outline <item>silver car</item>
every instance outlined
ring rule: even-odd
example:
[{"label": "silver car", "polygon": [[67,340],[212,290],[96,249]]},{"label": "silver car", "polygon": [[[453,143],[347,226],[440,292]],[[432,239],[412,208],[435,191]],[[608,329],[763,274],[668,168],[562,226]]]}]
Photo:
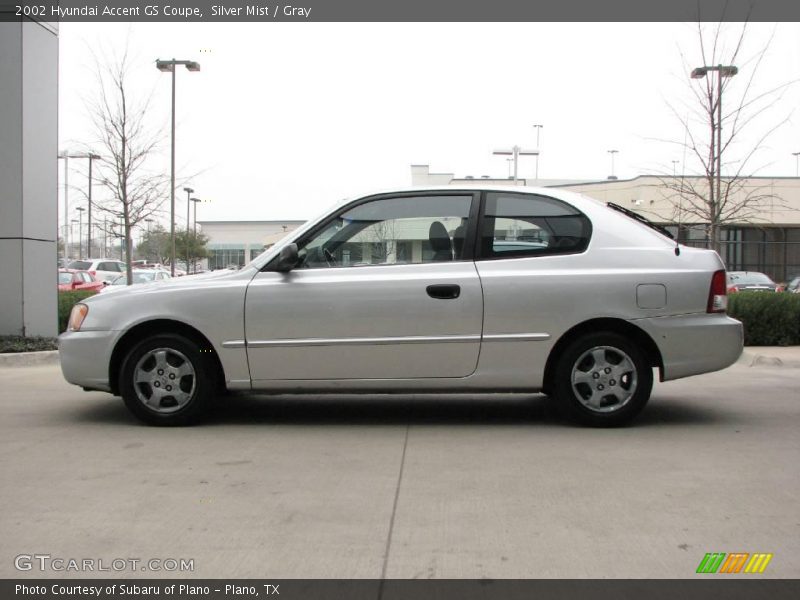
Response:
[{"label": "silver car", "polygon": [[295,231],[240,270],[217,272],[94,296],[76,305],[60,342],[61,367],[67,382],[121,396],[135,416],[155,426],[195,422],[225,390],[267,391],[275,393],[488,392],[544,392],[573,420],[600,427],[627,424],[649,401],[655,368],[662,381],[723,369],[736,361],[742,351],[742,325],[726,315],[726,280],[723,264],[716,252],[677,245],[664,231],[625,209],[566,191],[522,187],[471,189],[445,187],[383,193],[348,201]]}]

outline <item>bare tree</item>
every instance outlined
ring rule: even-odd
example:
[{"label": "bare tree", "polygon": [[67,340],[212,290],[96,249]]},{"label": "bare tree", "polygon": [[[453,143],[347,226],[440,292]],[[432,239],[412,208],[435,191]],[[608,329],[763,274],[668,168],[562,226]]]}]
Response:
[{"label": "bare tree", "polygon": [[151,95],[141,98],[134,96],[130,82],[130,61],[126,50],[119,59],[103,64],[96,57],[97,89],[94,99],[89,102],[89,109],[97,140],[93,147],[102,157],[97,166],[96,183],[106,191],[105,198],[94,203],[110,224],[106,233],[124,238],[128,280],[131,281],[132,229],[160,211],[161,205],[169,196],[169,178],[164,172],[149,168],[149,161],[164,138],[163,132],[151,126],[148,117]]},{"label": "bare tree", "polygon": [[[692,62],[681,52],[683,71],[690,99],[680,107],[669,104],[672,113],[681,124],[683,140],[666,140],[681,149],[684,156],[684,170],[688,169],[689,176],[663,173],[659,178],[659,184],[674,208],[673,219],[679,222],[685,219],[707,224],[707,240],[712,248],[719,251],[721,244],[721,229],[725,224],[758,222],[765,209],[771,204],[784,202],[770,191],[770,187],[754,184],[753,178],[765,165],[757,165],[757,156],[770,135],[788,121],[788,117],[765,127],[759,123],[759,117],[782,97],[787,88],[796,81],[786,82],[765,90],[758,90],[755,84],[759,69],[767,54],[772,38],[749,58],[743,58],[748,23],[738,25],[719,23],[709,33],[708,26],[697,22],[698,55],[693,55]],[[731,45],[727,30],[730,25],[739,28]]]}]

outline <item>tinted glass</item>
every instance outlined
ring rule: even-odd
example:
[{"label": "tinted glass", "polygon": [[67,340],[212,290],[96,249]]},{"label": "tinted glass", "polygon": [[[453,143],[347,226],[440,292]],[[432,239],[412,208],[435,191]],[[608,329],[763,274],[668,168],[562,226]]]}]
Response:
[{"label": "tinted glass", "polygon": [[463,256],[464,234],[472,200],[470,195],[456,196],[430,196],[391,198],[367,202],[344,212],[332,221],[322,230],[300,246],[300,268],[316,268],[429,263],[459,260]]},{"label": "tinted glass", "polygon": [[488,193],[481,226],[480,249],[482,258],[504,258],[581,252],[588,246],[591,230],[590,222],[582,213],[567,203],[539,195],[507,193]]},{"label": "tinted glass", "polygon": [[73,261],[69,264],[67,268],[71,269],[80,270],[87,270],[91,268],[92,263],[88,261],[84,261],[76,260],[78,261]]},{"label": "tinted glass", "polygon": [[62,285],[69,284],[72,282],[72,274],[70,273],[64,273],[60,272],[59,274],[58,272],[58,284]]},{"label": "tinted glass", "polygon": [[733,272],[728,274],[729,282],[733,284],[772,284],[774,283],[766,274],[755,272]]}]

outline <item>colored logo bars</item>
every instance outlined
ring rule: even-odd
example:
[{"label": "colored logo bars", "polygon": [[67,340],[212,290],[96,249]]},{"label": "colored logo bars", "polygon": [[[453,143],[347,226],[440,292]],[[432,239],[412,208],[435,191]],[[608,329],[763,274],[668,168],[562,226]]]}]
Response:
[{"label": "colored logo bars", "polygon": [[705,574],[716,574],[718,573],[737,574],[741,572],[746,573],[763,573],[774,555],[770,553],[756,553],[752,554],[746,553],[706,553],[695,572]]}]

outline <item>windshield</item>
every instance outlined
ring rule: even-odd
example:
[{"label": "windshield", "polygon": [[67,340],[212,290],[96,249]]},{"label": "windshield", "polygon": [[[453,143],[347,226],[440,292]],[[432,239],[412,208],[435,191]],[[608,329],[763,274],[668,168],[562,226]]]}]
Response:
[{"label": "windshield", "polygon": [[63,285],[64,284],[70,284],[72,281],[72,275],[73,274],[69,273],[60,272],[59,274],[58,272],[58,283]]},{"label": "windshield", "polygon": [[772,285],[774,282],[765,274],[757,272],[733,272],[728,274],[729,283],[734,284],[767,284]]},{"label": "windshield", "polygon": [[89,270],[91,266],[92,262],[86,261],[77,260],[71,262],[68,266],[69,269],[80,270]]}]

